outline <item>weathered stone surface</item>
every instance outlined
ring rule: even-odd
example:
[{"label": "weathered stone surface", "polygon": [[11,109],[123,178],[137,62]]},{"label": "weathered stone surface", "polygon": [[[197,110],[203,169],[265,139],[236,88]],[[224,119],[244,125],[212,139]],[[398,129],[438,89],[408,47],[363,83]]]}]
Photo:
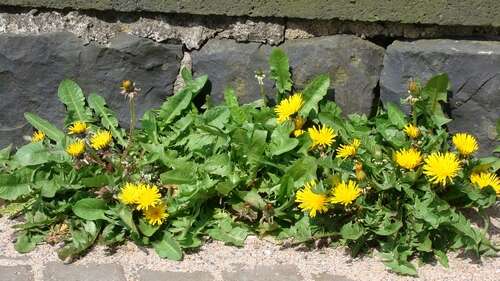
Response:
[{"label": "weathered stone surface", "polygon": [[140,37],[148,38],[158,42],[174,41],[183,43],[188,50],[198,49],[210,38],[229,38],[241,42],[256,42],[274,45],[281,43],[284,38],[284,19],[254,19],[226,17],[192,16],[187,18],[183,15],[148,14],[144,15],[125,13],[90,12],[82,11],[52,11],[21,13],[3,12],[0,5],[0,32],[38,34],[52,32],[71,32],[87,42],[96,42],[102,44],[106,44],[118,34],[124,32]]},{"label": "weathered stone surface", "polygon": [[[231,40],[222,39],[218,40],[214,39],[209,41],[201,50],[192,52],[192,59],[193,71],[197,74],[208,74],[211,85],[211,95],[213,100],[218,103],[222,101],[224,89],[228,86],[234,88],[242,103],[246,103],[255,100],[259,98],[259,86],[255,76],[255,71],[268,69],[267,59],[271,49],[258,43],[238,43]],[[273,84],[268,79],[265,83],[266,92],[270,94]]]},{"label": "weathered stone surface", "polygon": [[303,280],[303,279],[295,266],[289,265],[274,265],[272,266],[257,266],[252,269],[237,270],[232,272],[223,272],[222,275],[224,281],[299,281]]},{"label": "weathered stone surface", "polygon": [[18,266],[0,266],[0,280],[5,281],[30,281],[34,280],[34,276],[32,271],[31,266],[20,265]]},{"label": "weathered stone surface", "polygon": [[461,41],[451,40],[420,40],[412,42],[396,42],[388,47],[384,60],[384,65],[380,83],[382,100],[399,103],[399,99],[407,93],[406,89],[408,80],[413,77],[418,78],[425,82],[431,77],[442,72],[448,73],[450,79],[452,95],[449,102],[451,116],[454,120],[448,126],[451,132],[467,131],[477,136],[480,142],[480,153],[484,155],[491,152],[495,144],[495,122],[500,116],[500,42]]},{"label": "weathered stone surface", "polygon": [[72,0],[3,0],[1,4],[30,7],[40,7],[108,10],[125,11],[147,11],[173,13],[186,13],[193,14],[242,16],[303,18],[314,19],[343,19],[355,21],[381,21],[451,25],[485,25],[500,26],[500,3],[496,0],[463,0],[459,1],[411,0],[401,0],[397,1],[385,0],[374,1],[370,0],[297,0],[293,1],[287,0],[264,1],[246,0],[235,1],[219,0],[193,0],[189,1],[169,0],[138,0],[134,1],[128,0],[96,0],[92,1]]},{"label": "weathered stone surface", "polygon": [[138,117],[146,110],[159,105],[172,93],[173,84],[177,75],[182,54],[181,45],[155,43],[149,40],[123,34],[116,37],[108,47],[85,45],[82,40],[69,33],[49,33],[40,35],[22,35],[0,34],[0,96],[2,100],[0,104],[0,148],[12,143],[19,144],[23,142],[22,136],[30,134],[31,128],[24,119],[23,113],[28,111],[37,113],[43,117],[54,122],[61,127],[64,116],[64,108],[57,98],[57,89],[60,81],[66,78],[75,80],[87,94],[94,92],[104,96],[111,108],[115,110],[124,125],[128,124],[128,107],[124,98],[119,93],[120,82],[124,79],[133,79],[142,90],[138,102]]},{"label": "weathered stone surface", "polygon": [[90,280],[95,281],[126,281],[123,269],[119,264],[100,264],[78,265],[69,265],[58,263],[50,263],[47,264],[43,273],[43,280],[46,281],[86,281]]},{"label": "weathered stone surface", "polygon": [[156,271],[144,270],[139,272],[139,281],[189,281],[193,280],[200,281],[210,281],[214,280],[212,274],[207,272],[168,272]]},{"label": "weathered stone surface", "polygon": [[307,82],[313,79],[316,75],[324,73],[329,75],[331,82],[330,88],[335,91],[335,101],[346,114],[355,112],[369,114],[372,109],[375,96],[373,91],[377,85],[382,65],[384,49],[374,44],[355,36],[345,35],[337,35],[308,39],[290,40],[285,42],[282,47],[288,55],[294,81],[299,88],[303,88]]},{"label": "weathered stone surface", "polygon": [[[335,90],[335,100],[341,106],[345,113],[359,112],[370,114],[374,97],[373,91],[377,84],[379,75],[382,65],[383,49],[369,42],[354,36],[344,35],[338,35],[304,40],[290,40],[280,46],[288,54],[294,81],[299,90],[318,74],[327,73],[332,80],[331,88]],[[259,87],[254,73],[258,70],[269,70],[268,58],[271,51],[271,47],[253,43],[242,44],[227,40],[211,40],[200,50],[192,53],[193,70],[197,73],[207,73],[212,84],[212,95],[215,101],[221,101],[223,97],[224,86],[231,85],[239,96],[242,102],[248,102],[259,98]],[[266,93],[274,98],[273,83],[267,78],[265,84]]]}]

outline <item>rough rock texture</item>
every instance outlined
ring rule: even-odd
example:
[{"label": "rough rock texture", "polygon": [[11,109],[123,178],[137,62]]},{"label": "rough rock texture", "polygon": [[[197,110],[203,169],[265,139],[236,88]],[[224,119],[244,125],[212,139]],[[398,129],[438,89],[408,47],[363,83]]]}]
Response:
[{"label": "rough rock texture", "polygon": [[[373,91],[377,84],[378,78],[382,65],[383,49],[369,42],[354,36],[340,35],[304,40],[290,40],[280,46],[288,55],[295,85],[299,89],[303,88],[305,84],[319,74],[325,73],[329,75],[332,80],[331,87],[335,92],[335,99],[346,113],[357,112],[370,113],[374,97]],[[208,73],[212,86],[212,94],[214,101],[219,102],[223,99],[223,93],[225,85],[231,85],[236,91],[242,102],[248,102],[259,98],[259,87],[253,72],[260,70],[268,70],[268,58],[272,48],[255,43],[241,44],[227,40],[211,40],[200,50],[192,53],[193,70],[197,73]],[[265,87],[267,96],[274,97],[273,83],[266,78]]]},{"label": "rough rock texture", "polygon": [[384,67],[381,77],[381,100],[399,102],[400,97],[406,94],[406,90],[408,79],[414,77],[420,79],[424,82],[434,75],[443,72],[448,73],[451,83],[452,95],[449,102],[451,116],[454,120],[449,125],[450,132],[467,131],[477,136],[480,142],[480,153],[484,155],[490,153],[494,147],[495,131],[495,124],[500,115],[500,42],[461,41],[449,40],[421,40],[412,42],[396,42],[388,47],[384,60]]},{"label": "rough rock texture", "polygon": [[182,54],[181,45],[162,44],[124,34],[117,36],[108,47],[85,45],[84,41],[69,33],[50,33],[41,35],[22,35],[0,34],[0,96],[2,100],[0,104],[0,148],[12,143],[19,144],[23,142],[22,136],[31,133],[31,128],[24,119],[23,113],[28,111],[37,113],[61,126],[64,115],[64,108],[57,98],[57,90],[59,82],[66,78],[73,79],[81,86],[85,93],[95,92],[104,96],[111,107],[116,110],[122,123],[126,125],[129,117],[127,104],[119,89],[120,82],[124,79],[133,79],[142,90],[138,102],[138,116],[141,116],[146,109],[161,104],[167,96],[172,94],[173,84],[177,75]]},{"label": "rough rock texture", "polygon": [[384,49],[358,37],[346,35],[331,36],[307,39],[291,40],[285,42],[282,47],[288,55],[293,75],[293,80],[299,88],[303,88],[307,82],[313,79],[316,75],[324,73],[329,75],[331,82],[330,87],[337,103],[346,114],[355,112],[369,114],[372,110],[375,97],[373,91],[377,85],[384,55]]},{"label": "rough rock texture", "polygon": [[409,23],[438,24],[445,25],[485,25],[500,26],[500,2],[496,0],[463,0],[459,1],[411,0],[401,0],[397,1],[387,0],[374,1],[370,0],[297,0],[293,1],[287,0],[266,1],[262,0],[242,0],[238,1],[216,0],[192,0],[188,1],[170,0],[138,0],[134,1],[128,0],[96,0],[92,1],[72,0],[3,0],[2,4],[29,7],[37,7],[109,10],[124,11],[148,11],[153,12],[227,15],[231,16],[278,17],[318,19],[337,19],[361,21],[387,21]]},{"label": "rough rock texture", "polygon": [[188,50],[200,48],[209,38],[229,38],[241,42],[256,42],[274,45],[281,43],[284,39],[284,19],[269,19],[265,21],[261,19],[251,19],[220,17],[194,16],[186,17],[182,15],[144,14],[72,11],[68,12],[62,11],[39,12],[33,9],[27,13],[3,12],[0,6],[0,34],[5,32],[25,34],[35,34],[68,31],[88,42],[93,41],[102,44],[106,44],[119,33],[128,33],[140,37],[148,38],[158,42],[166,42],[171,41],[183,43]]}]

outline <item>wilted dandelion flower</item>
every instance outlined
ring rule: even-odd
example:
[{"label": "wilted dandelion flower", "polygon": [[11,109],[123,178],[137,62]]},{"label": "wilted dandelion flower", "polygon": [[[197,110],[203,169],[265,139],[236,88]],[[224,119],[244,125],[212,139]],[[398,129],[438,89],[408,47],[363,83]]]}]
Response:
[{"label": "wilted dandelion flower", "polygon": [[68,128],[69,132],[69,134],[81,134],[86,132],[87,128],[88,128],[86,123],[81,121],[76,121]]},{"label": "wilted dandelion flower", "polygon": [[337,136],[336,135],[333,129],[323,125],[324,126],[313,127],[308,129],[308,133],[312,141],[311,149],[317,146],[331,146],[335,140],[333,139]]},{"label": "wilted dandelion flower", "polygon": [[494,189],[498,197],[499,195],[500,197],[500,180],[495,173],[485,172],[482,172],[478,173],[473,173],[470,175],[470,179],[471,183],[481,188],[486,188],[484,187],[490,186]]},{"label": "wilted dandelion flower", "polygon": [[141,190],[139,186],[135,184],[131,183],[126,183],[119,193],[118,198],[122,203],[127,204],[136,204],[138,201],[139,195]]},{"label": "wilted dandelion flower", "polygon": [[350,204],[356,200],[361,194],[362,190],[358,187],[356,182],[350,180],[346,183],[343,181],[338,184],[332,191],[332,195],[333,195],[330,199],[331,204],[332,203],[338,203],[343,205],[346,206]]},{"label": "wilted dandelion flower", "polygon": [[45,133],[41,131],[38,131],[38,130],[34,132],[31,138],[31,142],[34,143],[40,142],[44,140],[45,138]]},{"label": "wilted dandelion flower", "polygon": [[162,202],[157,205],[152,207],[147,208],[143,211],[145,219],[146,219],[149,224],[154,225],[161,225],[165,221],[168,216],[168,214],[166,211],[166,205]]},{"label": "wilted dandelion flower", "polygon": [[85,145],[84,140],[80,139],[79,139],[74,142],[68,145],[66,149],[66,152],[70,155],[74,157],[77,157],[81,155],[85,152]]},{"label": "wilted dandelion flower", "polygon": [[299,137],[301,135],[305,132],[302,128],[306,121],[303,117],[299,116],[296,116],[294,120],[294,129],[293,134],[295,137]]},{"label": "wilted dandelion flower", "polygon": [[355,156],[357,152],[357,150],[361,144],[360,140],[358,139],[354,139],[352,143],[347,145],[339,145],[341,146],[337,148],[337,155],[336,157],[340,158],[345,159],[349,157]]},{"label": "wilted dandelion flower", "polygon": [[97,150],[102,149],[108,147],[112,140],[112,136],[110,132],[108,131],[99,131],[94,135],[93,135],[90,141],[91,143],[91,147]]},{"label": "wilted dandelion flower", "polygon": [[448,182],[452,182],[454,177],[457,176],[461,168],[460,163],[455,154],[448,152],[444,153],[438,152],[434,152],[425,159],[424,172],[429,178],[430,181],[435,184],[440,184],[444,187]]},{"label": "wilted dandelion flower", "polygon": [[464,156],[468,156],[472,154],[477,151],[479,147],[477,141],[475,137],[469,134],[465,133],[458,133],[453,136],[452,141],[457,150],[460,154]]},{"label": "wilted dandelion flower", "polygon": [[299,203],[299,208],[304,211],[308,211],[310,217],[315,217],[318,212],[321,213],[326,212],[328,209],[326,205],[327,203],[327,197],[322,194],[318,194],[312,191],[312,189],[317,183],[313,180],[305,184],[303,189],[297,192],[295,201]]},{"label": "wilted dandelion flower", "polygon": [[139,191],[136,202],[137,204],[137,209],[140,210],[145,210],[151,207],[153,207],[159,204],[161,200],[161,195],[157,187],[153,185],[149,185],[142,184],[138,185]]},{"label": "wilted dandelion flower", "polygon": [[420,135],[420,129],[416,126],[410,123],[405,126],[403,130],[407,136],[413,139],[415,139],[419,137]]},{"label": "wilted dandelion flower", "polygon": [[303,97],[301,93],[295,93],[295,94],[285,99],[284,99],[275,107],[274,111],[275,111],[277,115],[277,119],[278,123],[282,123],[289,119],[291,116],[295,114],[300,110],[304,103]]},{"label": "wilted dandelion flower", "polygon": [[410,149],[402,149],[398,151],[394,154],[394,159],[399,166],[406,169],[411,170],[412,170],[417,167],[421,163],[422,159],[421,152],[413,148],[408,148]]}]

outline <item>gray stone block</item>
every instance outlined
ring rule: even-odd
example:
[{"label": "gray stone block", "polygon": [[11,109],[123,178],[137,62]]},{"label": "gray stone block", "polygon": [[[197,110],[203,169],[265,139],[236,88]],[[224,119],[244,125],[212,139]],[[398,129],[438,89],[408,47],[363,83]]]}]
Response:
[{"label": "gray stone block", "polygon": [[211,273],[205,272],[170,272],[156,271],[144,270],[139,273],[139,281],[189,281],[193,280],[202,281],[210,281],[214,279]]},{"label": "gray stone block", "polygon": [[[300,90],[318,74],[328,74],[331,79],[331,90],[335,92],[335,100],[341,107],[345,113],[359,112],[369,114],[373,106],[374,92],[382,66],[383,54],[383,48],[355,36],[345,35],[336,35],[317,38],[292,40],[286,42],[280,46],[288,55],[295,85]],[[215,102],[222,102],[224,88],[229,85],[233,87],[243,103],[252,101],[259,98],[259,87],[253,72],[260,70],[269,71],[268,63],[271,47],[255,43],[243,44],[228,40],[211,40],[200,50],[192,53],[193,69],[197,74],[208,74],[212,87],[212,96]],[[273,99],[275,95],[272,81],[266,78],[265,85],[266,93]]]},{"label": "gray stone block", "polygon": [[256,266],[256,267],[252,269],[236,270],[232,272],[223,272],[222,275],[224,281],[299,281],[303,280],[296,266],[290,265],[282,265],[262,266]]},{"label": "gray stone block", "polygon": [[381,92],[381,97],[384,102],[389,101],[399,103],[399,99],[407,95],[407,83],[410,78],[417,78],[425,82],[433,76],[439,73],[447,73],[450,79],[452,94],[449,98],[449,112],[454,120],[447,125],[452,133],[464,131],[472,133],[480,140],[480,155],[490,154],[495,145],[495,125],[500,115],[500,42],[492,42],[457,40],[419,40],[412,42],[401,42],[397,41],[388,47],[384,60],[384,66],[380,80]]},{"label": "gray stone block", "polygon": [[64,116],[64,107],[57,97],[57,89],[60,82],[66,78],[75,80],[87,94],[94,92],[103,95],[112,109],[116,111],[122,124],[128,126],[128,107],[125,99],[119,93],[120,82],[125,79],[133,79],[142,90],[137,102],[139,118],[148,109],[160,105],[168,95],[172,94],[173,84],[179,70],[182,53],[181,45],[167,44],[159,44],[150,40],[122,34],[113,39],[108,47],[96,45],[85,45],[84,41],[69,33],[49,33],[40,35],[26,35],[0,34],[0,148],[12,143],[19,145],[23,143],[22,136],[31,134],[32,127],[24,120],[23,113],[27,111],[34,112],[62,127]]},{"label": "gray stone block", "polygon": [[49,263],[44,270],[43,275],[43,280],[46,281],[87,281],[91,280],[94,281],[126,281],[123,269],[119,264],[106,264],[70,265],[59,263]]},{"label": "gray stone block", "polygon": [[31,266],[19,265],[17,266],[0,266],[0,280],[5,281],[30,281],[34,280],[34,276],[32,271]]}]

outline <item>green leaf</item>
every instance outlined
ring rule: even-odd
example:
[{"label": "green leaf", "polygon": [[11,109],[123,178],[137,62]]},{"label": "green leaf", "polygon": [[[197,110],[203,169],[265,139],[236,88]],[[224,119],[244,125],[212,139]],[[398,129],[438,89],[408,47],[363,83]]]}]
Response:
[{"label": "green leaf", "polygon": [[27,253],[31,251],[35,248],[37,243],[36,239],[32,239],[28,233],[24,232],[18,236],[15,244],[14,247],[19,253]]},{"label": "green leaf", "polygon": [[324,97],[327,93],[330,83],[330,78],[326,75],[319,75],[307,85],[303,91],[304,103],[299,113],[303,117],[307,118],[310,112],[312,111],[317,114],[318,110],[318,104]]},{"label": "green leaf", "polygon": [[173,260],[178,261],[182,260],[183,254],[181,248],[177,241],[173,239],[172,235],[168,231],[164,231],[161,239],[152,242],[153,247],[158,255],[163,258],[167,258]]},{"label": "green leaf", "polygon": [[438,128],[443,125],[447,123],[452,120],[446,117],[442,109],[440,102],[447,102],[447,91],[449,83],[448,74],[441,74],[433,77],[429,80],[425,86],[422,91],[422,95],[427,98],[427,102],[426,107],[431,116],[431,118]]},{"label": "green leaf", "polygon": [[295,138],[290,138],[290,133],[294,130],[294,125],[290,122],[286,122],[278,126],[273,132],[271,136],[271,142],[269,146],[270,153],[274,156],[283,154],[295,148],[300,142]]},{"label": "green leaf", "polygon": [[247,236],[248,236],[248,231],[241,227],[237,226],[235,227],[231,227],[228,229],[221,228],[217,228],[209,229],[207,232],[209,236],[216,240],[222,241],[226,243],[227,244],[238,246],[243,246]]},{"label": "green leaf", "polygon": [[160,225],[152,225],[148,223],[142,218],[140,218],[139,221],[138,227],[141,233],[146,236],[149,237],[150,237],[155,234],[158,229],[160,228]]},{"label": "green leaf", "polygon": [[356,223],[349,222],[349,223],[343,225],[340,231],[342,238],[349,240],[356,240],[360,238],[364,233],[364,229],[360,224]]},{"label": "green leaf", "polygon": [[258,193],[255,189],[250,190],[252,191],[239,191],[235,193],[244,201],[251,206],[260,210],[264,209],[266,205],[266,203],[264,200]]},{"label": "green leaf", "polygon": [[80,200],[76,202],[72,208],[74,214],[83,219],[88,220],[94,220],[103,219],[107,220],[107,217],[105,216],[105,212],[107,209],[107,205],[106,201],[100,199],[92,198],[86,198]]},{"label": "green leaf", "polygon": [[65,261],[69,261],[76,256],[82,253],[92,246],[96,240],[101,230],[102,224],[91,221],[87,221],[82,223],[81,228],[77,229],[71,229],[71,243],[67,244],[57,252],[59,258]]},{"label": "green leaf", "polygon": [[186,82],[192,81],[193,79],[193,77],[191,71],[187,68],[183,66],[181,69],[181,75],[182,79]]},{"label": "green leaf", "polygon": [[270,78],[276,82],[276,87],[279,93],[282,94],[291,90],[292,86],[291,74],[289,70],[290,69],[289,64],[288,58],[286,54],[282,49],[278,48],[274,48],[271,53],[269,61],[270,69]]},{"label": "green leaf", "polygon": [[58,143],[62,143],[65,137],[64,133],[60,130],[58,129],[48,121],[42,118],[37,115],[32,113],[26,112],[24,115],[25,119],[35,128],[40,131],[44,132],[47,137],[57,142]]},{"label": "green leaf", "polygon": [[0,198],[7,200],[15,200],[22,196],[30,193],[31,191],[30,185],[27,183],[28,179],[18,177],[17,175],[0,174]]},{"label": "green leaf", "polygon": [[405,115],[394,103],[388,102],[387,104],[386,102],[388,116],[391,123],[400,129],[402,129],[406,124]]},{"label": "green leaf", "polygon": [[117,140],[120,145],[125,146],[126,142],[123,137],[123,131],[120,130],[118,121],[113,111],[109,109],[106,105],[105,99],[97,94],[92,93],[88,98],[88,103],[90,108],[92,108],[101,119],[101,123],[106,129],[110,130],[112,134]]},{"label": "green leaf", "polygon": [[61,82],[58,89],[58,96],[61,102],[65,104],[67,109],[68,113],[65,123],[68,124],[72,123],[76,121],[82,121],[86,122],[91,121],[92,117],[89,109],[85,105],[85,98],[82,89],[74,81],[66,79]]},{"label": "green leaf", "polygon": [[12,149],[12,144],[11,144],[6,147],[0,150],[0,162],[1,164],[3,160],[4,161],[9,160],[11,151]]},{"label": "green leaf", "polygon": [[138,234],[138,230],[134,222],[132,210],[129,208],[120,204],[112,211],[114,211],[131,232]]},{"label": "green leaf", "polygon": [[167,101],[163,103],[159,111],[159,115],[162,120],[165,124],[169,124],[177,117],[181,114],[183,110],[187,108],[190,104],[192,99],[199,93],[206,83],[209,78],[205,75],[188,82],[184,88],[180,91],[167,99]]},{"label": "green leaf", "polygon": [[417,276],[417,272],[415,266],[409,262],[407,261],[398,261],[394,260],[389,262],[385,262],[383,263],[393,271],[404,275]]},{"label": "green leaf", "polygon": [[379,229],[378,229],[374,232],[379,235],[386,236],[392,235],[398,231],[402,226],[402,223],[399,221],[392,223],[387,222],[389,221],[385,221],[380,225]]},{"label": "green leaf", "polygon": [[61,188],[61,185],[52,180],[45,180],[43,181],[39,181],[35,183],[36,185],[40,187],[41,195],[42,197],[49,198],[53,198],[58,190]]},{"label": "green leaf", "polygon": [[231,118],[238,124],[242,124],[246,119],[247,121],[247,117],[244,110],[239,105],[237,97],[235,93],[234,89],[229,87],[224,92],[224,97],[226,106],[228,107],[231,113]]},{"label": "green leaf", "polygon": [[13,158],[19,165],[24,166],[29,166],[43,164],[49,162],[54,162],[59,163],[70,162],[71,158],[65,151],[61,150],[57,150],[49,151],[46,146],[43,145],[43,143],[30,143],[20,148],[16,153]]}]

